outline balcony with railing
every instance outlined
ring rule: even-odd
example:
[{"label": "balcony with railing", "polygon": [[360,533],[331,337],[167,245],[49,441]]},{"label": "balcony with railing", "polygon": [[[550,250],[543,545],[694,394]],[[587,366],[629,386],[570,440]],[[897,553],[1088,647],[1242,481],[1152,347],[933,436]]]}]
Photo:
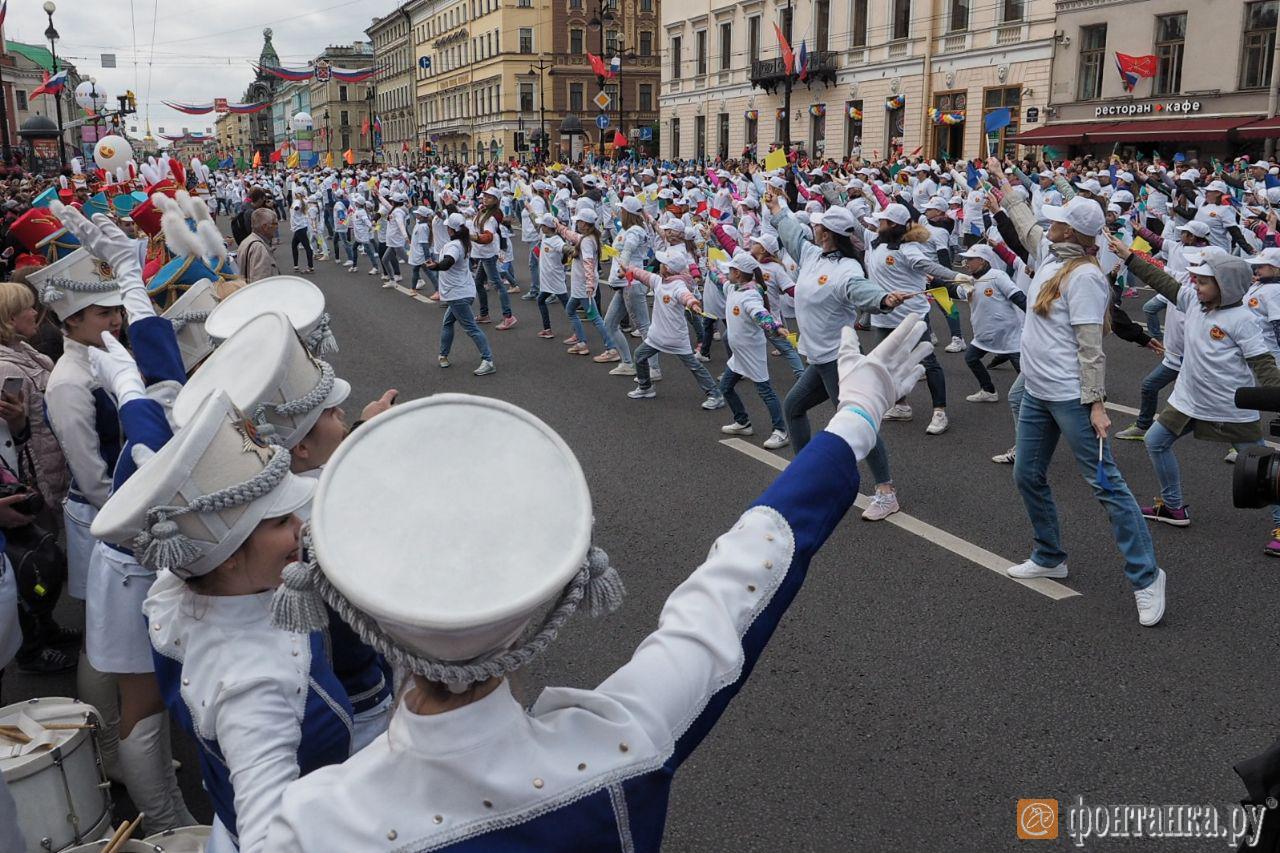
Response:
[{"label": "balcony with railing", "polygon": [[[784,61],[781,57],[754,61],[751,65],[750,83],[753,87],[772,92],[782,87],[787,75]],[[808,73],[804,83],[810,87],[815,83],[826,85],[835,85],[838,68],[838,55],[832,51],[814,51],[810,56]],[[797,77],[793,84],[799,82]]]}]

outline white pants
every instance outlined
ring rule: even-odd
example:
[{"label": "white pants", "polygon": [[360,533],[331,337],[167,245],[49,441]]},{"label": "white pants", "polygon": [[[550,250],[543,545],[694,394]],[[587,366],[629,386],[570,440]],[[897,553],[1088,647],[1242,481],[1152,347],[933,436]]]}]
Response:
[{"label": "white pants", "polygon": [[67,498],[63,504],[66,532],[68,576],[66,591],[73,597],[83,601],[86,597],[88,571],[92,553],[96,542],[89,529],[97,513],[97,508],[89,504]]},{"label": "white pants", "polygon": [[141,607],[157,574],[144,568],[132,557],[98,542],[92,556],[88,581],[88,596],[86,600],[86,652],[92,667],[100,672],[122,674],[154,672],[150,641]]}]

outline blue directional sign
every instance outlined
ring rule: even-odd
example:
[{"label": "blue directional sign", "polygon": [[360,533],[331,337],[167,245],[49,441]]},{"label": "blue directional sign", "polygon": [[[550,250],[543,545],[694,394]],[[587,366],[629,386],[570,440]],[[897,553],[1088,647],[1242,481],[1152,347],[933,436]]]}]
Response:
[{"label": "blue directional sign", "polygon": [[652,141],[652,127],[642,127],[639,132],[639,137],[641,141]]},{"label": "blue directional sign", "polygon": [[610,118],[605,114],[599,114],[595,121],[597,127],[602,130],[606,129],[610,124]]},{"label": "blue directional sign", "polygon": [[430,69],[431,65],[431,60],[429,56],[423,56],[419,58],[418,63],[419,67],[424,70]]}]

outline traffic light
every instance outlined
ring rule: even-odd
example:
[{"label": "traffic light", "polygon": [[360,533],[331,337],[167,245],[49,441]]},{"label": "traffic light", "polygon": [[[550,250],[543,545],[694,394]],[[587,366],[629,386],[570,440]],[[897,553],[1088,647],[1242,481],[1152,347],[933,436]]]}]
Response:
[{"label": "traffic light", "polygon": [[517,131],[515,134],[515,150],[518,152],[523,152],[527,150],[525,133],[522,131]]},{"label": "traffic light", "polygon": [[433,156],[433,143],[429,140],[424,143],[424,153],[428,156]]}]

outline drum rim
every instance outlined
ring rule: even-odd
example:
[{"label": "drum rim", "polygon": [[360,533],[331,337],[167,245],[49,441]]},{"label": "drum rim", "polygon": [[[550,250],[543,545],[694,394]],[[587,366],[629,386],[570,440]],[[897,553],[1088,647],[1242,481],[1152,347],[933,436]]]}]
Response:
[{"label": "drum rim", "polygon": [[[12,784],[52,765],[55,752],[65,757],[79,749],[89,738],[89,730],[81,729],[73,732],[69,738],[55,748],[16,758],[0,758],[0,774],[7,784]],[[10,711],[43,702],[63,702],[85,708],[100,722],[100,715],[95,707],[74,698],[52,696],[54,697],[37,697],[0,707],[0,719]],[[7,768],[1,766],[6,762],[21,762]]]}]

